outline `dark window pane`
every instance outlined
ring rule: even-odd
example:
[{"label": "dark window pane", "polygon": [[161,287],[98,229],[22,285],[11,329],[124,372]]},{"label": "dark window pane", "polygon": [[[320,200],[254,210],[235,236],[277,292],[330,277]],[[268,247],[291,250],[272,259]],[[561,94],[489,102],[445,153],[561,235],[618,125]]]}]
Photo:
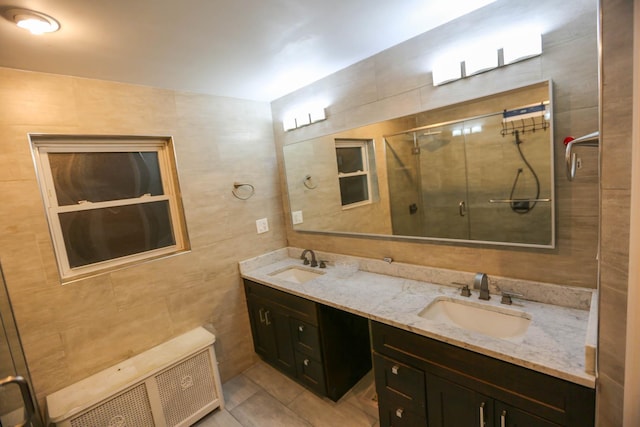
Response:
[{"label": "dark window pane", "polygon": [[70,266],[73,268],[160,248],[175,245],[175,239],[171,225],[168,201],[161,201],[125,206],[64,213],[59,214],[61,226]]},{"label": "dark window pane", "polygon": [[337,147],[336,151],[338,170],[341,173],[351,173],[359,171],[364,171],[363,164],[362,153],[362,149],[358,147]]},{"label": "dark window pane", "polygon": [[359,175],[350,177],[340,178],[340,183],[341,201],[343,206],[363,201],[368,200],[368,196],[367,179],[366,175]]},{"label": "dark window pane", "polygon": [[148,193],[152,195],[162,195],[163,191],[157,152],[100,152],[96,153],[85,152],[81,153],[48,153],[57,199],[60,206],[75,204],[82,200],[97,202],[123,199],[136,198]]}]

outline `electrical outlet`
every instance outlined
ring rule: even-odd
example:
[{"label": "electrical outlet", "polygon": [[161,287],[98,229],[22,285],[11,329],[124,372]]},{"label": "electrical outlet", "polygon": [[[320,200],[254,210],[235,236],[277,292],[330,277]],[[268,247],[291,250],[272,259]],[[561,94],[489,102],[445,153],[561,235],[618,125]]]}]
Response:
[{"label": "electrical outlet", "polygon": [[268,231],[269,231],[269,227],[267,218],[264,218],[256,220],[256,225],[257,233],[260,234],[264,233]]},{"label": "electrical outlet", "polygon": [[292,214],[292,221],[294,225],[303,223],[303,215],[302,211],[293,211]]}]

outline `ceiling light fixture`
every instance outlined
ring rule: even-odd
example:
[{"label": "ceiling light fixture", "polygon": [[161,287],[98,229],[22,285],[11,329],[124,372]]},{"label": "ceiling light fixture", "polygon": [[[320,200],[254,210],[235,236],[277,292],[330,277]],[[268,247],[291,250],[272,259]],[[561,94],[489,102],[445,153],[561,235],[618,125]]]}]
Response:
[{"label": "ceiling light fixture", "polygon": [[3,14],[5,18],[14,23],[19,27],[28,30],[33,34],[40,35],[46,33],[50,33],[59,30],[60,24],[54,18],[42,13],[26,9],[18,9],[15,8],[6,10]]}]

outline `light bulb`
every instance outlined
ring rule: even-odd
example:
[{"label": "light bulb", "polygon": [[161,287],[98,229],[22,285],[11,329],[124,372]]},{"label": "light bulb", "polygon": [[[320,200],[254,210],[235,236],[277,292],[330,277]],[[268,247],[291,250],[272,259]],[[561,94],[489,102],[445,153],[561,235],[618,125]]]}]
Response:
[{"label": "light bulb", "polygon": [[51,25],[47,22],[36,18],[28,18],[23,16],[21,17],[16,17],[16,25],[21,28],[25,29],[31,32],[32,34],[39,35],[49,31]]},{"label": "light bulb", "polygon": [[49,16],[38,12],[24,9],[9,9],[2,14],[9,20],[13,22],[19,27],[27,30],[36,35],[40,35],[46,33],[55,32],[60,28],[60,24],[56,20]]}]

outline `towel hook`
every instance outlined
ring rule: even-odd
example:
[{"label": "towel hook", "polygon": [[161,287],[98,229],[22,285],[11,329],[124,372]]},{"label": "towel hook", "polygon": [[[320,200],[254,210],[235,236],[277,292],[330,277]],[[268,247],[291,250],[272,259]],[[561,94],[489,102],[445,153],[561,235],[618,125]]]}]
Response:
[{"label": "towel hook", "polygon": [[313,189],[317,188],[317,184],[315,184],[313,183],[311,175],[306,175],[303,180],[303,183],[305,187],[309,189]]},{"label": "towel hook", "polygon": [[[233,186],[232,193],[235,197],[241,200],[247,200],[253,196],[255,192],[255,187],[252,185],[248,183],[244,183],[234,182]],[[243,187],[247,187],[249,188],[249,192],[243,196],[238,193],[238,189]]]},{"label": "towel hook", "polygon": [[573,181],[575,177],[577,166],[577,157],[576,153],[572,151],[574,145],[581,145],[589,147],[598,147],[599,143],[599,131],[597,131],[577,138],[569,137],[565,138],[564,142],[566,146],[565,151],[565,158],[567,177],[569,181]]}]

